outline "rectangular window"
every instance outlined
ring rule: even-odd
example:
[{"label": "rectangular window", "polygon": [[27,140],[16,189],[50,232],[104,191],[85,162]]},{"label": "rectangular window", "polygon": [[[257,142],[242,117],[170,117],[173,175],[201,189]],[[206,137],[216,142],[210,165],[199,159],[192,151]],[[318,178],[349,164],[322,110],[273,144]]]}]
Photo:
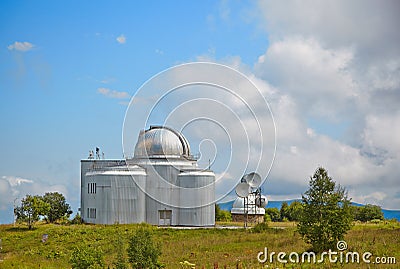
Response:
[{"label": "rectangular window", "polygon": [[88,183],[88,193],[95,194],[96,192],[97,187],[97,183]]},{"label": "rectangular window", "polygon": [[88,218],[92,218],[95,219],[96,217],[96,208],[87,208],[88,216]]}]

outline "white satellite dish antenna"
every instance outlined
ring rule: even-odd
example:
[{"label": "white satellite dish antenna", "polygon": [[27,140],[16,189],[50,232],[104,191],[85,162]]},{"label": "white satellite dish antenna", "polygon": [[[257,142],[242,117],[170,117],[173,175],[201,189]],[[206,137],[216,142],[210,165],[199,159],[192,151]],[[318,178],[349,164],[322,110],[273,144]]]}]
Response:
[{"label": "white satellite dish antenna", "polygon": [[247,198],[250,192],[250,185],[248,183],[242,182],[237,185],[235,191],[238,196],[242,198]]},{"label": "white satellite dish antenna", "polygon": [[244,181],[248,183],[251,188],[258,188],[261,184],[261,176],[258,174],[254,172],[247,174],[243,176]]},{"label": "white satellite dish antenna", "polygon": [[260,207],[265,208],[268,203],[268,201],[267,197],[264,196],[264,195],[260,195],[262,196],[256,198],[256,205]]}]

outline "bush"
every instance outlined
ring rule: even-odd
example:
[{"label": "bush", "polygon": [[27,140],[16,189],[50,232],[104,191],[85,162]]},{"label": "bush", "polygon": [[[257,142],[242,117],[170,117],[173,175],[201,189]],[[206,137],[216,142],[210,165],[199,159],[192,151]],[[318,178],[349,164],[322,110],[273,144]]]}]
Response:
[{"label": "bush", "polygon": [[253,227],[251,231],[255,233],[259,233],[264,232],[268,230],[268,223],[264,222],[263,223],[259,223]]},{"label": "bush", "polygon": [[153,242],[152,235],[149,229],[143,228],[139,228],[135,233],[130,239],[128,249],[128,253],[129,261],[134,269],[147,269],[159,268],[163,266],[158,262],[158,258],[161,254],[160,245]]},{"label": "bush", "polygon": [[83,246],[79,247],[76,247],[73,251],[71,256],[70,261],[72,268],[81,269],[93,269],[104,268],[104,260],[102,251],[98,248],[91,248],[87,246]]},{"label": "bush", "polygon": [[220,206],[217,204],[215,204],[215,220],[218,221],[232,221],[232,216],[230,212],[225,210],[220,209]]},{"label": "bush", "polygon": [[79,213],[76,213],[76,214],[72,220],[71,219],[71,224],[82,224],[83,222],[82,218]]},{"label": "bush", "polygon": [[280,212],[277,208],[266,208],[265,211],[265,215],[264,220],[268,216],[271,221],[275,222],[280,221],[281,217]]}]

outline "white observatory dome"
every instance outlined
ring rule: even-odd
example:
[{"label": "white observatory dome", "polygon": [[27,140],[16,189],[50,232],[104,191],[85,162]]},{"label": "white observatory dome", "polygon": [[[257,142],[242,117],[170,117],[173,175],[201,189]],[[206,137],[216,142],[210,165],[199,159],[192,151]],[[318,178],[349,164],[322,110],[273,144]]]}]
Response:
[{"label": "white observatory dome", "polygon": [[170,128],[163,126],[152,126],[147,130],[141,131],[134,151],[134,157],[137,158],[171,158],[190,157],[190,148],[188,143],[185,137],[180,133]]},{"label": "white observatory dome", "polygon": [[[248,210],[248,214],[252,214],[261,215],[265,214],[265,209],[262,207],[255,206],[255,202],[256,196],[253,194],[249,194],[248,198],[248,202],[249,204],[247,210]],[[244,198],[238,197],[237,197],[233,204],[231,211],[232,214],[244,214],[245,210],[244,203]],[[263,196],[260,197],[265,198],[265,202],[266,201],[266,197],[262,195]]]},{"label": "white observatory dome", "polygon": [[234,202],[232,208],[233,209],[238,210],[236,209],[241,209],[243,212],[244,204],[244,198],[238,197],[237,197]]}]

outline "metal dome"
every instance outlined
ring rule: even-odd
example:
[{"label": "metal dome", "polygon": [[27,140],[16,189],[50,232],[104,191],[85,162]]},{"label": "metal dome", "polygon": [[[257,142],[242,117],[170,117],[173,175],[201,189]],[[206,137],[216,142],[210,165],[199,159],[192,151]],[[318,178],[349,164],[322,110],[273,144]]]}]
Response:
[{"label": "metal dome", "polygon": [[[248,197],[248,201],[249,205],[247,209],[248,210],[248,214],[253,215],[251,214],[261,215],[265,214],[265,209],[262,207],[254,206],[256,197],[255,196],[254,194],[250,194]],[[232,214],[244,214],[245,210],[244,205],[244,198],[238,197],[237,197],[233,204],[231,211]],[[267,197],[263,196],[261,196],[265,198]]]},{"label": "metal dome", "polygon": [[190,150],[189,145],[185,137],[180,133],[170,128],[163,126],[152,126],[147,130],[141,131],[134,151],[134,158],[171,158],[190,157]]}]

